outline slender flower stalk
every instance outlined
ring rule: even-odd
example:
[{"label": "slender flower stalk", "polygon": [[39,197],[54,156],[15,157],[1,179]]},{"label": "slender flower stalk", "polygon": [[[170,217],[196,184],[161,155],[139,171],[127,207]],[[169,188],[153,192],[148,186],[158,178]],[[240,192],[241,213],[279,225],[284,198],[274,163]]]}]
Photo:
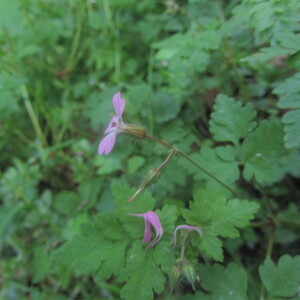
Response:
[{"label": "slender flower stalk", "polygon": [[146,138],[156,142],[159,143],[165,147],[175,151],[176,154],[179,155],[187,160],[204,173],[209,176],[225,188],[231,192],[231,193],[240,198],[242,198],[241,196],[230,187],[215,176],[204,168],[198,163],[195,161],[188,155],[182,151],[176,148],[169,144],[164,140],[159,139],[150,135],[146,134],[145,137]]},{"label": "slender flower stalk", "polygon": [[176,243],[177,233],[178,230],[186,230],[187,232],[187,234],[184,241],[184,243],[188,235],[191,231],[195,231],[199,233],[200,236],[203,236],[203,232],[202,231],[199,227],[188,225],[180,225],[176,227],[174,233],[173,242],[174,240],[174,248],[176,247]]},{"label": "slender flower stalk", "polygon": [[136,196],[143,192],[147,187],[155,183],[159,180],[160,175],[160,171],[164,168],[171,159],[175,152],[174,148],[169,154],[163,163],[157,168],[151,170],[144,179],[142,183],[138,189],[135,193],[128,201],[128,202],[132,202]]},{"label": "slender flower stalk", "polygon": [[[163,229],[160,221],[158,216],[155,212],[151,211],[149,211],[143,214],[134,214],[130,213],[127,215],[140,217],[144,218],[145,223],[145,227],[144,236],[142,242],[145,243],[149,243],[147,247],[147,249],[151,248],[159,242],[163,234]],[[155,236],[153,240],[151,241],[152,236],[151,227],[152,226],[155,232]]]}]

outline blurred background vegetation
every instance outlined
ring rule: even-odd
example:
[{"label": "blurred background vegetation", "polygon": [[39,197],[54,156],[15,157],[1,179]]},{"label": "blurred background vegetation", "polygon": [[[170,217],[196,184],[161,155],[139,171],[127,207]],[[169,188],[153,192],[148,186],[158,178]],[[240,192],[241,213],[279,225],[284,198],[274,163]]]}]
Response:
[{"label": "blurred background vegetation", "polygon": [[[258,120],[272,116],[280,119],[287,110],[277,107],[278,98],[272,90],[289,77],[295,80],[291,84],[292,93],[299,94],[299,77],[292,77],[300,68],[300,24],[300,4],[298,0],[177,0],[139,0],[0,0],[0,164],[1,168],[0,197],[0,282],[1,286],[0,299],[95,299],[118,293],[117,288],[103,283],[95,285],[88,276],[76,277],[70,270],[52,263],[51,251],[78,232],[81,224],[98,212],[113,212],[110,184],[116,179],[136,187],[149,169],[160,163],[165,156],[165,150],[148,142],[133,142],[124,136],[117,140],[117,145],[109,157],[97,156],[97,147],[104,129],[112,114],[111,97],[120,90],[127,102],[125,120],[146,126],[149,131],[188,152],[213,144],[207,127],[216,94],[223,93],[245,103],[252,102],[258,112]],[[157,202],[172,203],[187,197],[187,192],[193,188],[192,175],[175,161],[166,168],[164,177],[153,189]],[[265,187],[273,196],[283,200],[280,207],[287,208],[290,201],[295,201],[298,195],[296,178],[289,176],[275,187]],[[298,236],[294,231],[282,232],[278,241],[293,254]],[[299,176],[299,152],[290,162],[285,174]],[[299,147],[299,139],[293,135],[285,140],[288,146]],[[264,238],[256,235],[254,242]],[[295,208],[288,211],[294,216]]]}]

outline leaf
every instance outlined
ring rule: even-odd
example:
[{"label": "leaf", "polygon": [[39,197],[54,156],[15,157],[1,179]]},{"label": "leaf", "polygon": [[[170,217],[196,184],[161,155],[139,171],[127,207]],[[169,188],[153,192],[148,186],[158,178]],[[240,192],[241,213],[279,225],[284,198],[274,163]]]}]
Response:
[{"label": "leaf", "polygon": [[127,213],[143,213],[150,210],[153,210],[155,202],[154,198],[151,196],[150,192],[146,190],[145,192],[140,195],[132,202],[128,203],[128,201],[131,197],[136,192],[136,188],[130,188],[127,186],[119,183],[115,181],[111,185],[113,197],[115,203],[117,207],[115,211],[123,221],[125,217],[128,221]]},{"label": "leaf", "polygon": [[223,257],[222,244],[218,236],[230,238],[234,238],[239,236],[238,228],[245,228],[258,210],[260,206],[256,203],[245,200],[232,199],[228,200],[221,194],[199,190],[194,196],[194,201],[190,201],[190,208],[182,210],[183,217],[185,218],[187,223],[192,225],[199,226],[203,232],[203,236],[200,241],[199,248],[207,257],[212,258],[218,261],[222,261]]},{"label": "leaf", "polygon": [[299,147],[300,143],[300,89],[299,85],[300,79],[300,73],[296,73],[294,76],[279,84],[272,92],[276,94],[281,98],[279,98],[278,107],[286,109],[294,109],[285,113],[282,118],[282,122],[284,125],[284,140],[285,146],[289,148],[294,147]]},{"label": "leaf", "polygon": [[256,112],[254,111],[253,106],[249,103],[243,107],[241,102],[237,102],[232,98],[225,95],[219,94],[216,99],[213,112],[211,115],[210,126],[210,130],[214,137],[215,141],[229,141],[238,146],[240,139],[246,136],[249,132],[255,128],[256,124],[254,120],[256,116]]},{"label": "leaf", "polygon": [[[233,300],[231,299],[247,300],[247,274],[245,270],[234,263],[230,263],[226,268],[218,264],[210,265],[205,265],[201,264],[199,268],[199,272],[201,280],[201,284],[204,289],[210,291],[212,294],[208,297],[203,299],[223,300]],[[202,299],[200,295],[198,299]]]},{"label": "leaf", "polygon": [[233,199],[225,202],[225,199],[219,198],[212,205],[212,209],[213,211],[211,221],[211,225],[213,228],[214,232],[223,237],[235,238],[239,236],[239,233],[236,228],[244,228],[248,225],[250,220],[254,218],[254,214],[258,211],[259,207],[257,203],[244,200]]},{"label": "leaf", "polygon": [[79,195],[72,191],[63,191],[55,195],[54,200],[54,207],[57,208],[55,209],[61,213],[66,214],[74,213],[79,205],[80,201]]},{"label": "leaf", "polygon": [[171,94],[166,92],[160,91],[155,94],[153,98],[153,112],[156,122],[161,123],[169,121],[175,118],[176,117],[178,113],[180,108],[179,103],[175,96]]},{"label": "leaf", "polygon": [[283,153],[284,148],[283,145],[283,133],[282,126],[275,118],[270,120],[265,120],[260,123],[259,127],[246,138],[242,146],[242,154],[244,166],[243,176],[246,180],[250,180],[254,177],[257,182],[262,183],[271,183],[277,181],[280,177],[280,170],[279,159]]},{"label": "leaf", "polygon": [[105,259],[100,269],[94,277],[95,281],[101,282],[108,279],[113,275],[119,275],[119,274],[124,267],[125,257],[125,252],[127,245],[128,244],[124,243],[120,242],[121,243],[116,243],[109,246],[104,249],[105,253]]},{"label": "leaf", "polygon": [[290,297],[294,296],[297,292],[299,288],[300,268],[300,255],[292,257],[288,255],[284,255],[279,259],[277,267],[269,257],[264,262],[259,268],[259,273],[264,285],[268,291],[270,295],[280,297]]},{"label": "leaf", "polygon": [[155,293],[159,293],[163,291],[165,283],[165,278],[161,271],[155,263],[153,259],[153,251],[154,250],[150,251],[143,249],[141,243],[135,243],[131,249],[130,249],[126,259],[126,265],[124,270],[122,270],[121,274],[119,279],[126,282],[121,291],[121,297],[125,299],[135,299],[152,300]]},{"label": "leaf", "polygon": [[145,161],[146,161],[144,157],[136,155],[128,159],[128,172],[129,174],[133,174],[137,172],[140,167],[144,165]]},{"label": "leaf", "polygon": [[51,263],[44,248],[41,246],[36,246],[34,249],[34,256],[32,265],[34,274],[33,275],[33,280],[32,278],[33,283],[37,283],[43,281],[50,270],[50,267]]},{"label": "leaf", "polygon": [[[226,183],[234,183],[240,176],[237,162],[235,161],[235,157],[234,148],[228,145],[225,149],[224,147],[213,149],[204,146],[201,148],[200,153],[195,153],[190,156],[193,160],[201,166],[207,171],[216,177],[220,180]],[[191,173],[194,174],[194,178],[200,180],[204,179],[210,181],[215,181],[213,178],[202,171],[194,165],[180,158],[179,163]],[[226,159],[222,159],[222,155],[218,154],[224,150],[226,153],[223,157]]]},{"label": "leaf", "polygon": [[272,59],[281,56],[290,55],[295,54],[296,50],[287,49],[284,45],[285,48],[277,47],[265,47],[260,49],[258,53],[255,53],[249,56],[245,57],[240,60],[242,62],[247,62],[253,64],[261,63],[259,64],[261,64],[271,60]]}]

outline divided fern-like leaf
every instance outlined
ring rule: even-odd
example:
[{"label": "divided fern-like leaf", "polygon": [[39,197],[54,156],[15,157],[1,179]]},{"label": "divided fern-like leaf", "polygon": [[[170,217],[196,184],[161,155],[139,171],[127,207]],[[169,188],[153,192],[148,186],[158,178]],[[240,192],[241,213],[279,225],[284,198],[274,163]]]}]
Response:
[{"label": "divided fern-like leaf", "polygon": [[243,228],[247,226],[249,222],[254,216],[254,214],[258,211],[259,207],[257,203],[244,200],[233,199],[228,200],[223,196],[212,197],[210,198],[206,196],[210,195],[202,192],[197,192],[194,196],[194,200],[190,204],[190,209],[186,209],[182,210],[182,213],[187,222],[187,223],[201,227],[203,231],[203,236],[200,243],[199,248],[205,255],[218,261],[223,261],[223,253],[221,248],[222,244],[218,237],[225,237],[234,238],[239,236],[238,228]]},{"label": "divided fern-like leaf", "polygon": [[243,177],[247,180],[251,180],[252,176],[260,183],[271,183],[277,181],[280,177],[280,170],[279,159],[282,155],[284,150],[283,141],[283,132],[281,123],[276,119],[262,121],[256,130],[250,134],[245,140],[242,146],[242,152],[244,167]]},{"label": "divided fern-like leaf", "polygon": [[128,300],[135,299],[139,299],[152,300],[155,293],[159,293],[163,291],[166,279],[162,272],[153,259],[153,250],[148,250],[144,249],[138,240],[129,251],[126,260],[126,266],[122,271],[119,279],[126,282],[121,291],[121,297]]},{"label": "divided fern-like leaf", "polygon": [[285,146],[290,148],[291,147],[296,147],[300,146],[300,84],[299,86],[300,78],[300,73],[296,73],[294,76],[281,83],[275,88],[273,92],[279,96],[278,107],[285,109],[293,109],[286,112],[282,118],[282,121],[284,125],[284,131],[285,133],[284,138]]},{"label": "divided fern-like leaf", "polygon": [[256,113],[253,108],[252,104],[248,104],[242,107],[242,103],[236,101],[232,98],[225,95],[219,94],[216,99],[213,112],[211,115],[210,126],[210,130],[213,135],[215,140],[224,142],[228,141],[233,143],[234,145],[238,145],[240,139],[247,135],[250,131],[254,129],[256,125],[254,118],[256,117]]},{"label": "divided fern-like leaf", "polygon": [[270,295],[277,297],[291,297],[295,295],[299,290],[300,268],[300,255],[293,257],[287,255],[283,255],[279,260],[277,266],[274,263],[270,258],[267,258],[261,266],[260,265],[259,272],[260,276],[264,284]]}]

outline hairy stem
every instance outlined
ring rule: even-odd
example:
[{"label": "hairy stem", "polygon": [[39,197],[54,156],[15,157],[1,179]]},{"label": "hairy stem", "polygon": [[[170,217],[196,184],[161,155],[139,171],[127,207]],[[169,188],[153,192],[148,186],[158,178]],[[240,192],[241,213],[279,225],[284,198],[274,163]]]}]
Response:
[{"label": "hairy stem", "polygon": [[[179,155],[187,160],[204,173],[209,176],[225,188],[231,192],[231,193],[240,198],[243,198],[230,187],[215,176],[200,165],[200,164],[195,161],[188,155],[182,151],[176,148],[169,144],[165,141],[149,135],[146,135],[145,138],[147,138],[158,143],[162,144],[163,146],[172,150]],[[172,156],[174,154],[173,152]]]}]

